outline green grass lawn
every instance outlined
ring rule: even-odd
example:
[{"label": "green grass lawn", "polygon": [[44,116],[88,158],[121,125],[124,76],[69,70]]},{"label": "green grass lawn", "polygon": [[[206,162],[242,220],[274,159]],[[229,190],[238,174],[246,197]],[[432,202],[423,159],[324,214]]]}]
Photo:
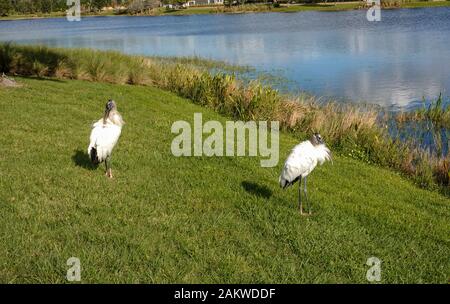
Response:
[{"label": "green grass lawn", "polygon": [[[362,2],[354,1],[355,2],[334,3],[334,2],[311,4],[282,5],[279,7],[271,7],[271,9],[263,12],[283,12],[288,13],[292,12],[313,11],[343,11],[360,9]],[[185,9],[166,11],[162,11],[162,15],[184,15],[217,13],[217,9],[214,7],[190,7]],[[418,2],[401,3],[398,8],[414,8],[437,7],[446,7],[450,6],[450,1],[422,1]],[[252,6],[244,7],[240,8],[235,6],[237,13],[241,13],[252,12]]]},{"label": "green grass lawn", "polygon": [[[31,14],[13,14],[5,16],[0,16],[0,21],[3,20],[10,20],[31,19],[36,19],[57,18],[66,18],[68,12],[64,11],[60,11],[62,12],[39,13]],[[109,16],[115,16],[114,12],[110,11],[104,11],[106,12],[92,13],[83,13],[81,17],[88,17]]]},{"label": "green grass lawn", "polygon": [[285,6],[281,6],[278,8],[274,8],[274,12],[287,12],[310,11],[334,11],[351,10],[359,8],[361,4],[360,2],[350,2],[346,3],[328,3],[306,4],[293,5]]},{"label": "green grass lawn", "polygon": [[414,2],[404,3],[400,5],[404,8],[416,8],[435,7],[446,7],[450,6],[450,1],[448,0],[444,1],[424,1]]},{"label": "green grass lawn", "polygon": [[[450,278],[450,200],[437,193],[419,189],[396,173],[336,155],[333,165],[329,163],[315,170],[309,179],[309,193],[315,215],[301,218],[296,207],[297,187],[282,191],[278,185],[278,176],[284,159],[291,147],[300,140],[285,134],[280,137],[280,162],[277,168],[260,168],[259,158],[237,157],[173,157],[169,146],[175,135],[170,132],[172,122],[179,120],[193,121],[193,112],[202,112],[204,121],[211,119],[226,121],[221,116],[174,95],[154,88],[75,81],[40,80],[19,78],[23,88],[0,88],[0,239],[0,282],[17,283],[27,282],[66,283],[67,259],[73,256],[81,258],[82,282],[213,283],[236,283],[240,282],[265,283],[366,283],[367,258],[375,256],[382,260],[382,283],[429,282],[447,283]],[[101,117],[107,98],[114,98],[126,122],[121,138],[113,156],[114,180],[105,178],[103,167],[92,169],[85,154],[88,143],[91,123]]]},{"label": "green grass lawn", "polygon": [[[337,4],[329,3],[314,4],[284,5],[277,8],[275,7],[270,7],[270,9],[258,11],[257,7],[265,8],[267,5],[262,4],[255,6],[231,7],[237,11],[228,13],[240,13],[263,12],[290,12],[313,11],[335,11],[350,10],[359,8],[361,2],[353,2],[351,3],[335,3]],[[185,9],[161,11],[163,15],[182,15],[205,14],[211,14],[218,13],[217,8],[213,6],[207,7],[190,7]]]}]

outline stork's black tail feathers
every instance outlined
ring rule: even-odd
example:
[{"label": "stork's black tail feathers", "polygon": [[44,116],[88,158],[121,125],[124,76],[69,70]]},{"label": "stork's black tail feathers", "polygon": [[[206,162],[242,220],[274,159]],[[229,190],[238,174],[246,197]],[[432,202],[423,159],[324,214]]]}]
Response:
[{"label": "stork's black tail feathers", "polygon": [[92,147],[91,151],[90,152],[90,156],[91,162],[95,165],[99,164],[99,161],[97,156],[97,152],[96,148]]}]

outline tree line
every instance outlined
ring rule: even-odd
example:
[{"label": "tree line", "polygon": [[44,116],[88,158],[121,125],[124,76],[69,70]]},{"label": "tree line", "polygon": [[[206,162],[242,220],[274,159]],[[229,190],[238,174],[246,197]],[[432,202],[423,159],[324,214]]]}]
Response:
[{"label": "tree line", "polygon": [[[68,9],[67,0],[0,0],[0,16],[15,15],[21,15],[42,13],[63,12]],[[118,7],[123,6],[127,8],[128,12],[136,12],[157,7],[162,3],[165,4],[177,4],[181,5],[189,0],[80,0],[81,8],[82,12],[97,12],[104,7]],[[276,2],[280,3],[291,2],[303,3],[312,2],[317,2],[320,0],[224,0],[225,5],[253,3],[262,2]],[[334,0],[339,2],[344,0]],[[325,2],[327,0],[321,0]]]},{"label": "tree line", "polygon": [[[3,16],[11,14],[27,14],[46,13],[66,11],[68,7],[67,0],[0,0],[0,16]],[[80,3],[83,11],[95,12],[106,6],[119,6],[123,5],[125,6],[134,1],[130,0],[81,0]]]}]

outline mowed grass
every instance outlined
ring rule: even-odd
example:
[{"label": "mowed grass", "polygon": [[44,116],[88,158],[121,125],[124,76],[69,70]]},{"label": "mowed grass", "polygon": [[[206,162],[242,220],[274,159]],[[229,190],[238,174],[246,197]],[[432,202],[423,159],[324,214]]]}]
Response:
[{"label": "mowed grass", "polygon": [[[447,283],[450,277],[450,201],[440,194],[420,189],[396,173],[336,155],[334,162],[317,168],[309,178],[309,194],[315,215],[301,218],[296,205],[297,187],[282,191],[278,185],[278,176],[284,159],[292,146],[301,140],[282,133],[280,140],[280,162],[276,168],[261,168],[258,157],[173,157],[170,148],[174,135],[170,132],[172,123],[179,120],[193,121],[193,112],[202,112],[204,121],[213,119],[224,122],[226,118],[169,93],[151,87],[105,84],[80,81],[39,80],[19,78],[23,88],[0,88],[0,239],[0,281],[6,283],[64,283],[67,269],[66,260],[73,256],[81,259],[82,282],[163,283],[366,283],[367,259],[375,255],[382,261],[382,282]],[[113,155],[114,180],[105,178],[103,166],[93,170],[84,153],[88,144],[91,123],[101,117],[104,104],[109,97],[115,99],[126,122],[121,138]]]}]

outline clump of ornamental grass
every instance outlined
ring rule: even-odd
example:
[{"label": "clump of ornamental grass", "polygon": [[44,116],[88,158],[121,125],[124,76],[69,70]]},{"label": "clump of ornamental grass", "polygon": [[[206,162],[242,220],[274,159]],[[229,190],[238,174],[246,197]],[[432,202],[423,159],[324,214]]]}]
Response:
[{"label": "clump of ornamental grass", "polygon": [[231,73],[246,73],[254,71],[255,69],[249,66],[231,64],[224,61],[218,60],[209,59],[201,57],[196,55],[192,56],[173,57],[159,56],[153,56],[149,58],[153,59],[155,62],[159,62],[165,64],[179,64],[183,66],[189,66],[198,69],[202,69],[210,71],[215,71]]}]

